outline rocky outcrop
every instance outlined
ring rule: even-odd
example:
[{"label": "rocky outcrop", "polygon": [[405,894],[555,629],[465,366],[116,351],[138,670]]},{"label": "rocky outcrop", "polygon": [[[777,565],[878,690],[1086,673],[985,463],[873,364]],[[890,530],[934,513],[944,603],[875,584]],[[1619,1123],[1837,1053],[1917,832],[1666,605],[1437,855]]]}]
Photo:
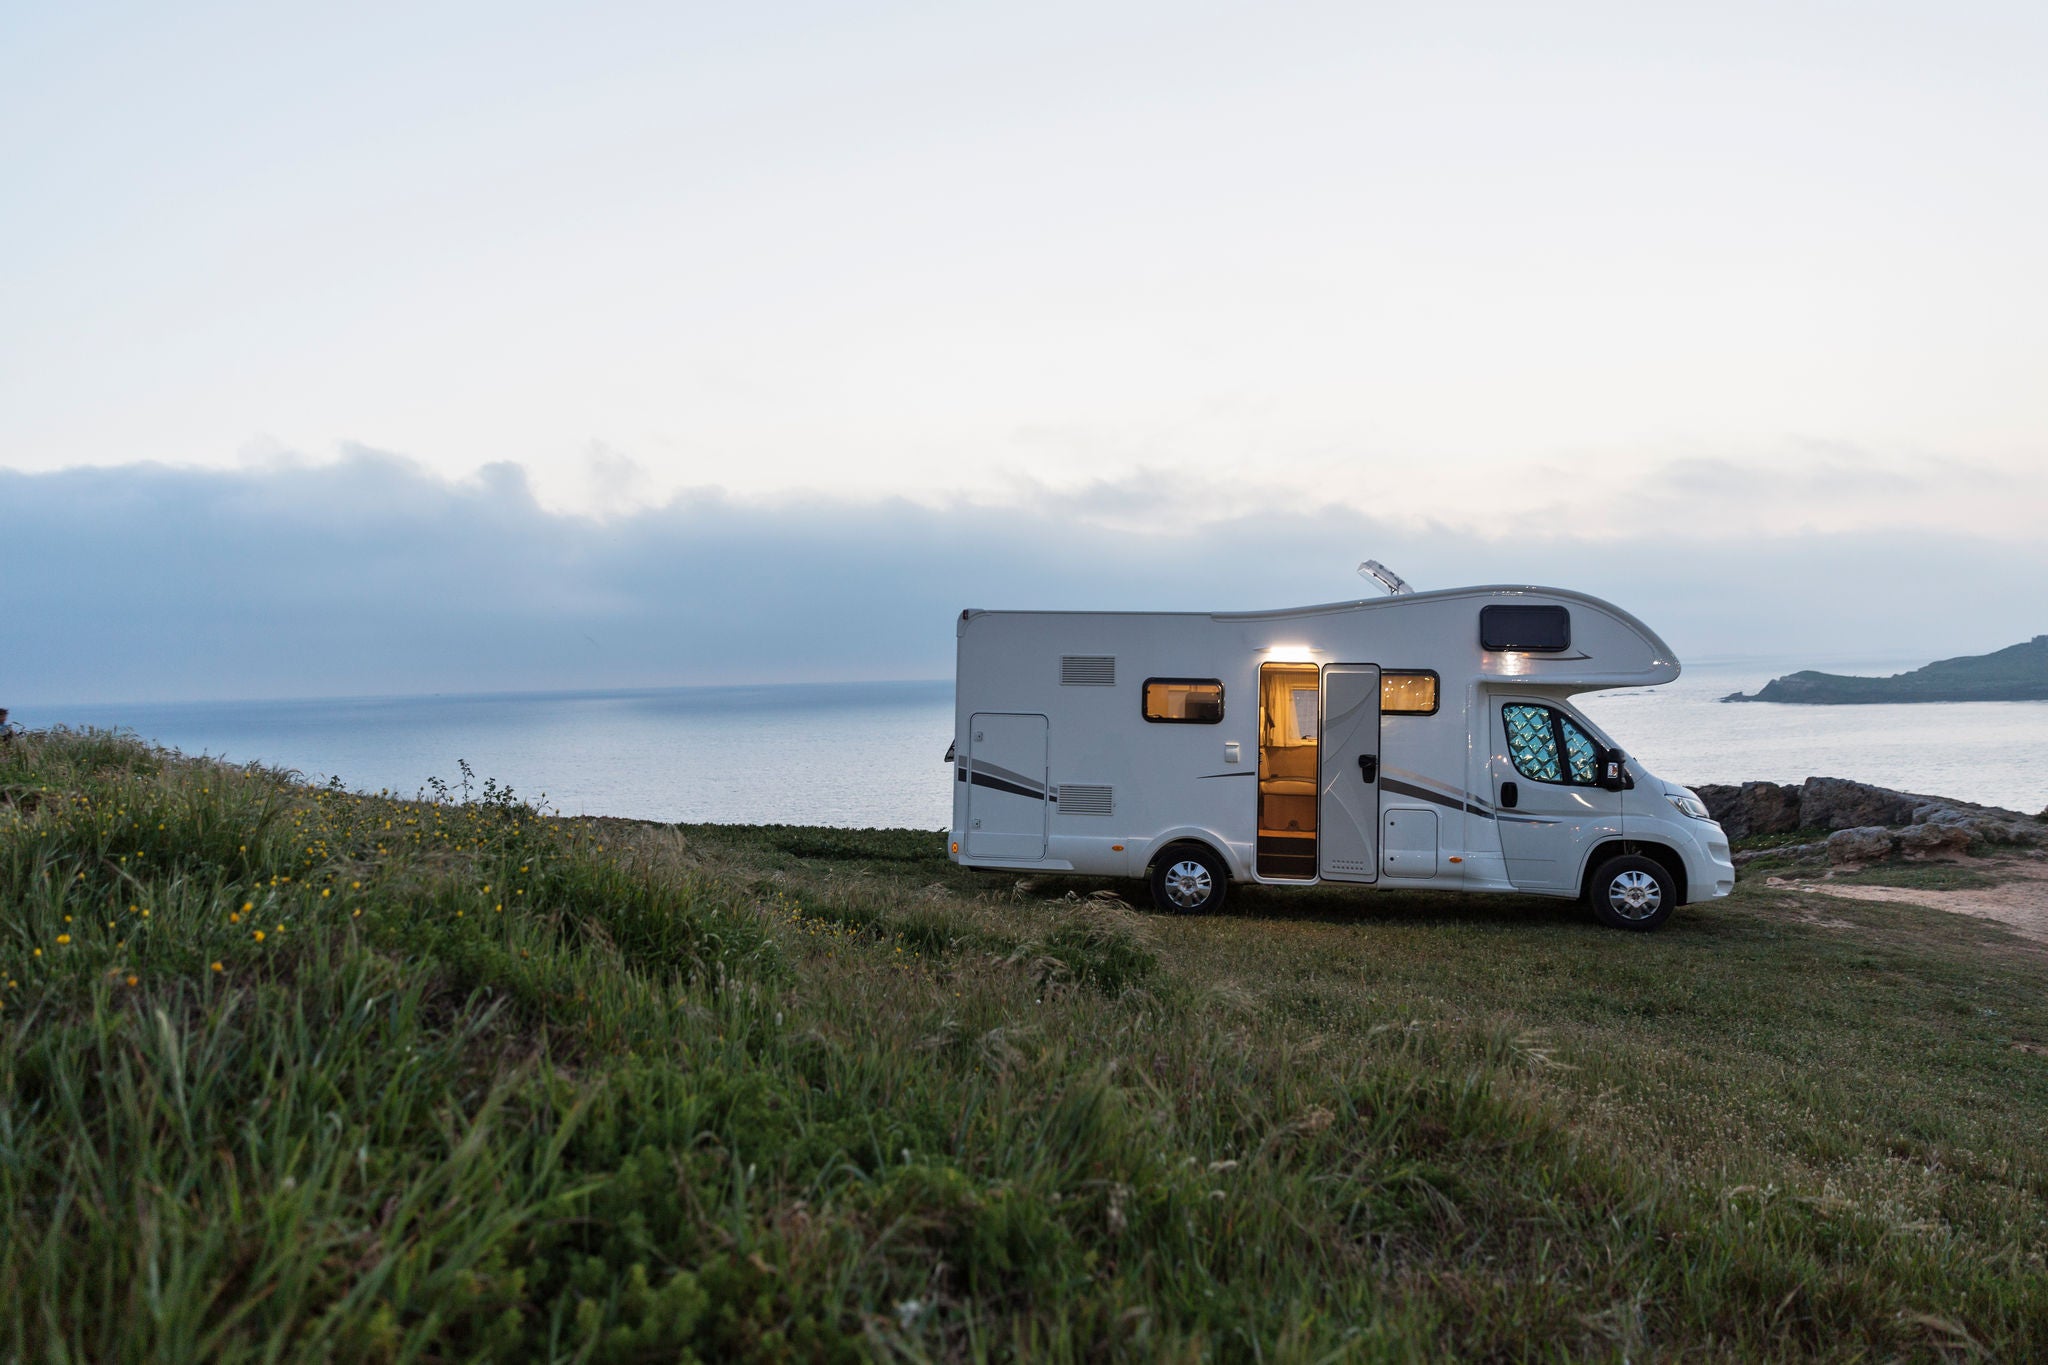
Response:
[{"label": "rocky outcrop", "polygon": [[1702,786],[1695,790],[1731,839],[1803,830],[1832,831],[1825,841],[1768,851],[1774,854],[1803,853],[1841,863],[1867,862],[1899,854],[1912,858],[1951,857],[1977,846],[2048,845],[2048,821],[2004,809],[1890,789],[1839,778],[1813,777],[1798,785],[1764,782]]},{"label": "rocky outcrop", "polygon": [[1800,819],[1801,787],[1759,781],[1735,785],[1708,785],[1697,788],[1697,793],[1730,838],[1791,832],[1803,827]]},{"label": "rocky outcrop", "polygon": [[1845,779],[1817,777],[1807,779],[1800,792],[1799,827],[1836,830],[1872,826],[1892,826],[1912,823],[1915,809],[1938,802],[1937,798],[1891,790]]}]

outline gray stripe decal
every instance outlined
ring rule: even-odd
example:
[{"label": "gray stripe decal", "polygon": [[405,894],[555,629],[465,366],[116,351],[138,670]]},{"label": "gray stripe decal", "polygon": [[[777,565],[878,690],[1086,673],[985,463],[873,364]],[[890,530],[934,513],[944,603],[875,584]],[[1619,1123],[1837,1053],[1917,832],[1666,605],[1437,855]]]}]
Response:
[{"label": "gray stripe decal", "polygon": [[1012,771],[991,763],[970,759],[967,766],[974,773],[974,782],[981,783],[984,775],[1027,789],[1029,794],[1045,795],[1048,789],[1043,781]]},{"label": "gray stripe decal", "polygon": [[1496,818],[1493,812],[1453,796],[1441,793],[1393,778],[1383,776],[1380,783],[1383,790],[1423,799],[1456,811],[1462,811],[1486,818]]},{"label": "gray stripe decal", "polygon": [[970,782],[975,785],[1041,800],[1056,800],[1044,790],[1026,787],[989,774],[977,771],[969,775],[966,769],[961,769],[961,780]]},{"label": "gray stripe decal", "polygon": [[[1444,791],[1445,783],[1421,773],[1389,764],[1383,764],[1381,772],[1399,778],[1404,778],[1438,792],[1444,799],[1455,802],[1460,798],[1460,790],[1454,787]],[[1472,792],[1464,791],[1462,797],[1467,809],[1474,813],[1491,816],[1493,806],[1484,797]]]}]

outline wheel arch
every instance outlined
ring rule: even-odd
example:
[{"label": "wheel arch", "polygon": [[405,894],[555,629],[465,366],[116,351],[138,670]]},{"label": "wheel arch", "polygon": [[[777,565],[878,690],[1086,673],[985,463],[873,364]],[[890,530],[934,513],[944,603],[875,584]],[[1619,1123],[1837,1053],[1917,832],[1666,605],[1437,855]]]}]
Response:
[{"label": "wheel arch", "polygon": [[1191,844],[1202,846],[1219,859],[1232,881],[1247,881],[1246,871],[1230,844],[1210,831],[1196,828],[1184,828],[1168,832],[1156,837],[1148,846],[1144,857],[1143,866],[1147,874],[1157,865],[1163,854],[1176,846]]},{"label": "wheel arch", "polygon": [[1672,876],[1677,893],[1676,905],[1690,904],[1688,880],[1683,856],[1674,848],[1658,842],[1637,840],[1616,839],[1603,842],[1591,849],[1582,867],[1579,882],[1580,896],[1585,897],[1591,895],[1591,879],[1598,868],[1611,858],[1619,856],[1641,856],[1655,861]]}]

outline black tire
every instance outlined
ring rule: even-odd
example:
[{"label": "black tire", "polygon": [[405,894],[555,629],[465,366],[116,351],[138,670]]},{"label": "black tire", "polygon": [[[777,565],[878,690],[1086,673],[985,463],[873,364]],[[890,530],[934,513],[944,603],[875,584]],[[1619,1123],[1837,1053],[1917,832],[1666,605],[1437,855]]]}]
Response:
[{"label": "black tire", "polygon": [[1160,911],[1175,914],[1213,913],[1223,905],[1228,883],[1227,869],[1220,856],[1204,845],[1186,843],[1170,846],[1160,854],[1151,867],[1149,880],[1153,902]]},{"label": "black tire", "polygon": [[1589,876],[1584,897],[1601,923],[1612,928],[1641,932],[1653,931],[1664,924],[1678,904],[1679,893],[1677,880],[1665,865],[1641,855],[1621,855],[1606,860]]}]

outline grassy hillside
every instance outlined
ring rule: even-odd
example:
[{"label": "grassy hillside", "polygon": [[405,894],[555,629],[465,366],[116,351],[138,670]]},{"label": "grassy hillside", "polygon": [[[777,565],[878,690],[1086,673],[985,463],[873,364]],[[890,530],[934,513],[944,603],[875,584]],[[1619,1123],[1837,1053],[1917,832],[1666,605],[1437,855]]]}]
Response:
[{"label": "grassy hillside", "polygon": [[1751,697],[1736,693],[1723,700],[1827,704],[2048,700],[2048,634],[1983,656],[1965,656],[1935,661],[1916,670],[1884,677],[1839,675],[1806,669],[1772,680]]},{"label": "grassy hillside", "polygon": [[651,825],[548,819],[493,788],[469,805],[410,803],[178,759],[105,736],[53,734],[0,748],[0,1204],[0,1357],[24,1359],[1129,1359],[2038,1358],[2048,1354],[2048,1004],[2041,952],[1980,921],[1747,889],[1650,937],[1609,933],[1553,902],[1245,892],[1218,918],[1164,919],[1098,895],[1131,888],[963,874],[928,833]]}]

